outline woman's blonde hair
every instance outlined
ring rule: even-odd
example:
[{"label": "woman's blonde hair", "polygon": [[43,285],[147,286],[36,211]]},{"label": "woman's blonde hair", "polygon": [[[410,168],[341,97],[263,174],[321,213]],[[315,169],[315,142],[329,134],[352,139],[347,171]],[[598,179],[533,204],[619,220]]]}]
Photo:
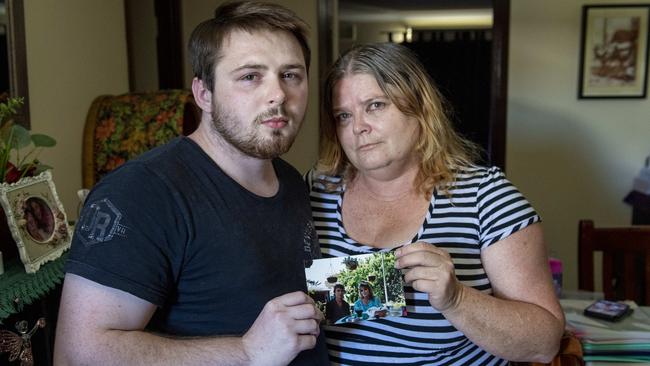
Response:
[{"label": "woman's blonde hair", "polygon": [[406,47],[392,43],[380,43],[357,46],[344,53],[335,63],[328,72],[324,86],[323,107],[324,116],[320,119],[320,155],[316,171],[324,174],[342,176],[344,182],[352,180],[357,172],[345,155],[338,139],[336,121],[333,114],[333,94],[336,84],[347,76],[358,74],[367,74],[373,76],[381,89],[402,113],[417,120],[420,130],[417,144],[415,148],[420,158],[420,167],[414,188],[426,195],[430,194],[433,188],[437,187],[446,192],[448,186],[454,182],[454,171],[474,165],[480,149],[473,143],[463,138],[455,132],[446,112],[444,99],[415,55]]}]

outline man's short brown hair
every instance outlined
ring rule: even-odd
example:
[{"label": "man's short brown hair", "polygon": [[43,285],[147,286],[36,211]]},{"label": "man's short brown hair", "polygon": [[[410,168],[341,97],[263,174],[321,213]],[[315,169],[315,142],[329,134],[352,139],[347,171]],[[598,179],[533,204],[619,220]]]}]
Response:
[{"label": "man's short brown hair", "polygon": [[307,41],[308,25],[292,11],[278,4],[260,2],[238,1],[225,3],[216,9],[214,17],[199,24],[193,31],[188,45],[192,68],[194,77],[201,79],[209,90],[213,90],[214,84],[214,73],[216,65],[221,57],[220,53],[225,37],[235,30],[240,30],[251,32],[262,30],[273,31],[286,31],[293,35],[301,46],[307,70],[309,70],[311,52]]}]

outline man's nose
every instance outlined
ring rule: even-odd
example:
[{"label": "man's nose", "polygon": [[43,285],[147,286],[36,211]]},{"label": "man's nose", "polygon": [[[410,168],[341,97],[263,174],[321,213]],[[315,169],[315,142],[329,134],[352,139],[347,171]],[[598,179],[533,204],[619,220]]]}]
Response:
[{"label": "man's nose", "polygon": [[268,96],[268,103],[273,106],[280,105],[284,104],[286,97],[286,93],[283,87],[282,80],[276,78],[271,80],[269,85]]}]

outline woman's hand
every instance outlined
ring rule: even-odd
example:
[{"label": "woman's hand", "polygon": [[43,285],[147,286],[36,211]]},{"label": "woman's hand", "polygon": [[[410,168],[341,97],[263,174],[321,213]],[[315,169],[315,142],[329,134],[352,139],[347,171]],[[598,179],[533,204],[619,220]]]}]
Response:
[{"label": "woman's hand", "polygon": [[395,251],[396,258],[395,267],[402,271],[404,281],[418,291],[427,293],[431,306],[441,312],[455,309],[460,303],[464,287],[456,278],[453,262],[448,252],[431,244],[423,242],[417,242],[403,247]]}]

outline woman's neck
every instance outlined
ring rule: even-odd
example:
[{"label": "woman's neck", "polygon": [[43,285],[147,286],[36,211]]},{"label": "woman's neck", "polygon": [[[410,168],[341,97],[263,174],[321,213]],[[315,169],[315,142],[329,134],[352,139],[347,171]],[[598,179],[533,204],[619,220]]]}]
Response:
[{"label": "woman's neck", "polygon": [[400,175],[392,177],[387,177],[370,173],[366,173],[358,172],[351,185],[348,189],[356,190],[359,193],[375,201],[390,202],[401,200],[412,194],[417,194],[415,183],[418,172],[418,167],[411,167],[409,170],[403,171]]}]

